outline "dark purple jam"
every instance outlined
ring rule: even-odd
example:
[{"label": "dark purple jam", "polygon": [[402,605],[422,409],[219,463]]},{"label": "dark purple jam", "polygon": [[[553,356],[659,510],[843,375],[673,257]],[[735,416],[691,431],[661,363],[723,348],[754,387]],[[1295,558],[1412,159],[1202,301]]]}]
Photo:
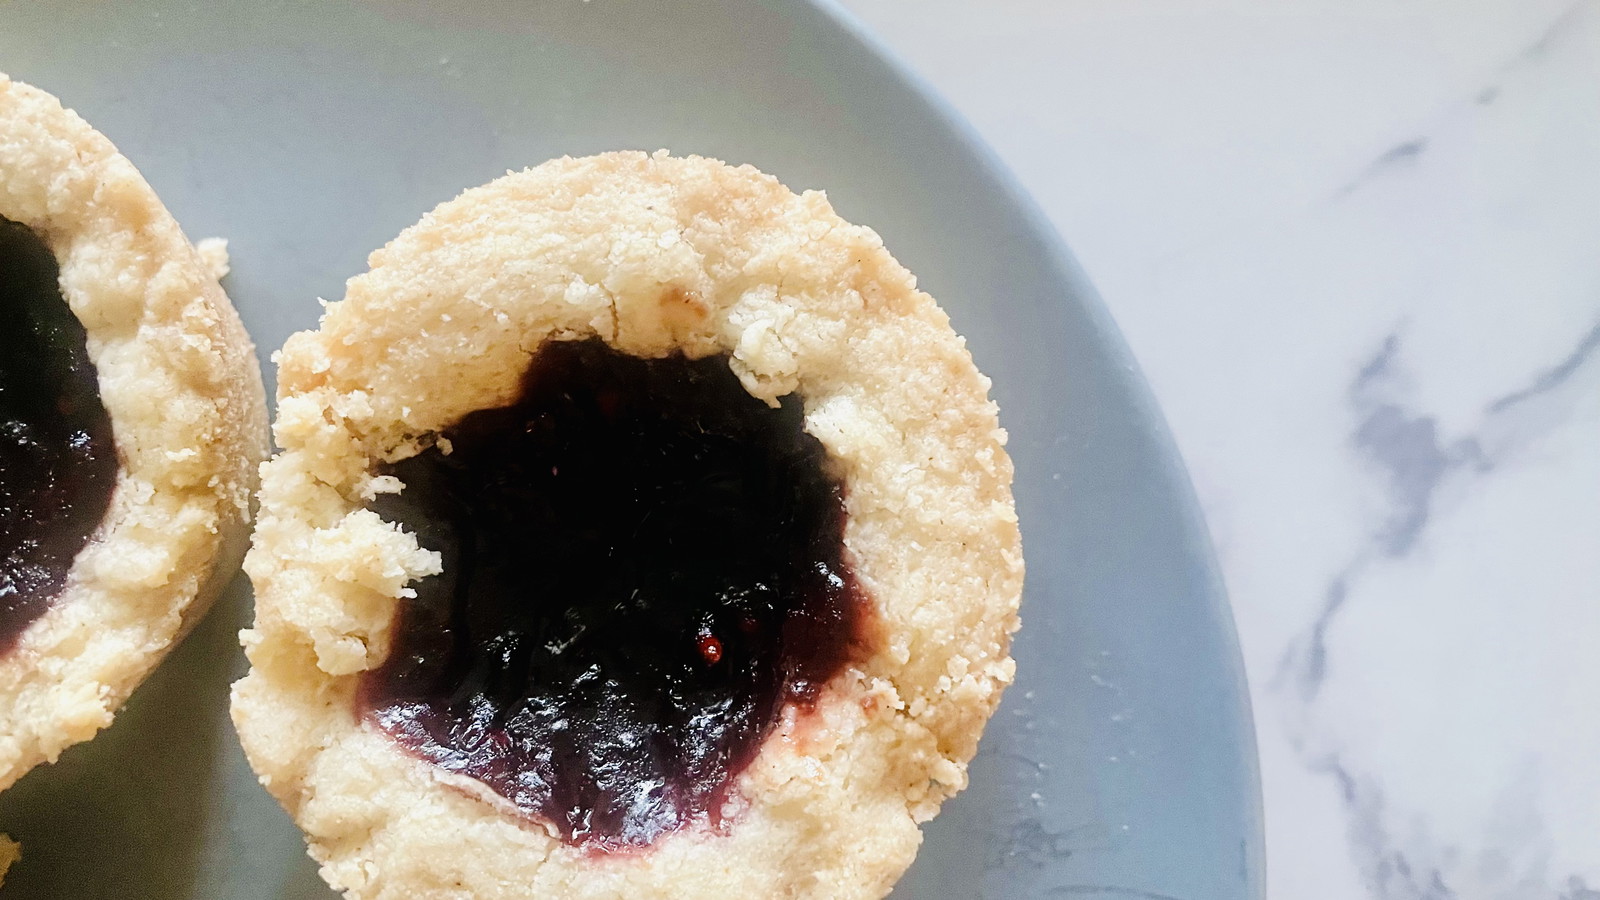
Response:
[{"label": "dark purple jam", "polygon": [[470,414],[444,433],[452,452],[430,451],[382,469],[407,485],[403,494],[381,496],[373,508],[443,554],[443,574],[419,581],[416,599],[402,601],[387,662],[364,679],[361,702],[366,715],[402,745],[447,770],[474,777],[575,844],[599,851],[638,848],[685,824],[720,825],[735,777],[751,762],[788,702],[806,705],[864,644],[866,608],[843,554],[843,489],[828,472],[826,450],[804,430],[800,399],[792,394],[775,410],[747,394],[723,357],[641,360],[591,341],[546,343],[535,355],[514,405]]},{"label": "dark purple jam", "polygon": [[0,217],[0,653],[11,649],[27,626],[45,612],[64,585],[74,559],[104,518],[115,482],[118,464],[109,417],[100,400],[96,370],[87,355],[85,331],[60,294],[58,264],[50,248],[30,228]]}]

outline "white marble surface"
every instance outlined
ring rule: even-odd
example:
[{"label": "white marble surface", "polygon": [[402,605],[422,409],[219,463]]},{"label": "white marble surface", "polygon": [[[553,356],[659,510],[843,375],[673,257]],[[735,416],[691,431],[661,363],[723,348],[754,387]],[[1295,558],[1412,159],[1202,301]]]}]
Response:
[{"label": "white marble surface", "polygon": [[1277,898],[1535,898],[1600,900],[1600,170],[1600,0],[846,0],[846,4],[973,121],[1040,201],[1103,293],[1162,402],[1202,499],[1232,597],[1255,703],[1265,791],[1269,896]]}]

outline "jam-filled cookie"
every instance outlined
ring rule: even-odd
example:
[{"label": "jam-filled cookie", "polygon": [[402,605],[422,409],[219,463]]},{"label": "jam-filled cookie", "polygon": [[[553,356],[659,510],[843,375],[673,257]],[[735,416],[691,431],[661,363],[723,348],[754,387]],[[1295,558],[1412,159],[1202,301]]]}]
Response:
[{"label": "jam-filled cookie", "polygon": [[915,856],[921,823],[962,787],[981,732],[1015,669],[1009,655],[1023,574],[1009,460],[985,380],[941,311],[870,230],[841,221],[820,193],[794,194],[770,176],[707,159],[619,153],[555,161],[493,181],[437,208],[376,254],[314,331],[292,336],[280,355],[279,455],[263,467],[262,506],[246,567],[257,589],[257,619],[243,639],[254,668],[234,689],[233,714],[254,769],[300,824],[327,880],[353,898],[881,898]]},{"label": "jam-filled cookie", "polygon": [[245,543],[255,472],[266,447],[265,402],[253,347],[216,279],[133,165],[102,136],[50,95],[0,75],[0,354],[0,788],[109,724],[116,709],[205,609],[235,568]]}]

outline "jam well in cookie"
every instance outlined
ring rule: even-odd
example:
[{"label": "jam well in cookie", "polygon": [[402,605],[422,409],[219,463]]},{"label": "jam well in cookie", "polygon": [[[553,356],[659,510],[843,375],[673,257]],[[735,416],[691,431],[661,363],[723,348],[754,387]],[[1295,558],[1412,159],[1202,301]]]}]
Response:
[{"label": "jam well in cookie", "polygon": [[118,468],[110,419],[99,398],[96,368],[88,358],[85,331],[60,294],[58,264],[48,245],[28,227],[0,217],[0,653],[13,647],[25,628],[45,611],[64,586],[76,556],[105,517]]},{"label": "jam well in cookie", "polygon": [[404,482],[404,492],[380,496],[372,508],[442,554],[443,574],[420,580],[398,610],[388,660],[364,677],[359,700],[365,716],[408,750],[448,770],[477,779],[533,818],[549,823],[570,843],[597,850],[637,849],[686,824],[721,825],[738,775],[751,762],[788,704],[810,705],[823,685],[863,650],[868,612],[844,554],[844,496],[821,444],[803,429],[801,401],[792,394],[774,409],[746,393],[724,357],[636,359],[591,340],[546,343],[533,357],[518,398],[510,406],[471,413],[443,433],[434,448],[380,470]]}]

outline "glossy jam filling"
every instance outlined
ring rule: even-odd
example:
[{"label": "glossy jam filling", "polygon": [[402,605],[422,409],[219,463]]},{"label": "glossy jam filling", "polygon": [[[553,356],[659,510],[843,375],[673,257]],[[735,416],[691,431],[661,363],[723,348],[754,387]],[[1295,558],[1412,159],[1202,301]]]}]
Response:
[{"label": "glossy jam filling", "polygon": [[825,449],[804,430],[800,398],[790,395],[776,410],[747,395],[724,358],[639,360],[591,340],[547,343],[535,356],[514,405],[468,415],[444,434],[451,452],[436,448],[383,469],[407,485],[402,494],[381,496],[372,507],[443,555],[443,574],[421,580],[399,610],[388,660],[362,682],[364,714],[406,748],[443,768],[475,778],[574,844],[600,850],[635,849],[688,824],[722,825],[735,777],[751,762],[788,703],[804,705],[864,646],[866,607],[844,556],[842,488],[827,472]]},{"label": "glossy jam filling", "polygon": [[64,586],[75,557],[104,518],[116,480],[117,460],[109,416],[100,401],[96,369],[88,358],[85,331],[60,294],[58,264],[50,248],[30,228],[0,217],[0,653],[13,647],[26,627],[45,612]]}]

